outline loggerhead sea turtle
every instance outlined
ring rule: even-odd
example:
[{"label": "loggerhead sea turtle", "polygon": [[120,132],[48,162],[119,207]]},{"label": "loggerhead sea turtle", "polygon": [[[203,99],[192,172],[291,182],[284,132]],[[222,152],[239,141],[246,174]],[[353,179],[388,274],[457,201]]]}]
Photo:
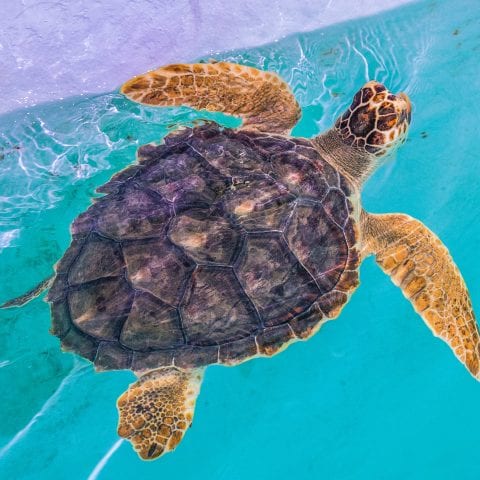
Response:
[{"label": "loggerhead sea turtle", "polygon": [[131,441],[141,459],[153,459],[175,448],[191,423],[205,368],[211,364],[235,365],[258,356],[273,356],[294,341],[311,337],[325,321],[336,318],[358,284],[358,267],[363,258],[371,254],[413,305],[435,335],[445,340],[472,375],[479,379],[479,335],[466,286],[446,248],[434,234],[418,220],[403,214],[369,214],[362,209],[360,198],[362,184],[378,164],[380,157],[405,138],[412,109],[406,94],[394,95],[378,82],[370,81],[355,95],[351,105],[330,130],[310,140],[289,136],[302,112],[288,86],[275,74],[221,61],[217,63],[170,65],[136,77],[124,84],[120,91],[133,101],[156,106],[184,105],[236,115],[244,121],[240,129],[223,128],[213,122],[169,134],[161,145],[146,145],[138,149],[138,162],[119,173],[97,191],[105,193],[72,223],[72,243],[56,266],[54,281],[45,281],[28,294],[4,306],[18,305],[51,286],[47,299],[51,303],[52,333],[59,337],[64,350],[75,352],[93,362],[97,370],[131,369],[140,378],[118,399],[119,435]]}]

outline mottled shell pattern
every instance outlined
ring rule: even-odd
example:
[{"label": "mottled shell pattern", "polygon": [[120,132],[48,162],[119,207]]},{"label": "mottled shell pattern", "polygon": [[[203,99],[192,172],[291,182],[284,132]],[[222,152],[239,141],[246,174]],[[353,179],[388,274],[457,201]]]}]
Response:
[{"label": "mottled shell pattern", "polygon": [[197,367],[216,363],[232,365],[258,355],[273,355],[293,341],[311,336],[325,320],[337,316],[352,290],[358,285],[358,234],[351,197],[351,188],[343,177],[321,157],[308,140],[222,128],[214,122],[170,134],[160,146],[146,145],[138,149],[138,163],[120,172],[97,191],[107,194],[97,200],[71,225],[72,243],[56,267],[56,278],[48,296],[52,311],[52,332],[60,338],[64,349],[75,352],[94,362],[97,369],[129,369],[139,371],[173,364],[182,367]]}]

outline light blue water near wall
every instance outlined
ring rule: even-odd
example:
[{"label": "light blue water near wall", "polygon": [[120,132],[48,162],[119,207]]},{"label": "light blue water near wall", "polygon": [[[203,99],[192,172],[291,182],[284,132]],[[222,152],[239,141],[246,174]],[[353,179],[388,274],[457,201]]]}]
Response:
[{"label": "light blue water near wall", "polygon": [[[234,368],[212,367],[207,372],[197,405],[194,423],[176,452],[150,464],[138,461],[129,444],[117,441],[115,400],[133,379],[131,372],[94,373],[89,363],[60,351],[58,340],[48,334],[49,316],[48,306],[39,299],[20,309],[0,313],[0,380],[2,395],[0,418],[0,478],[17,479],[90,479],[173,478],[192,479],[311,478],[342,479],[479,479],[480,475],[478,436],[480,429],[480,386],[455,359],[450,350],[432,335],[400,293],[369,258],[361,268],[361,285],[339,319],[326,324],[311,341],[296,344],[272,359],[258,359]],[[406,90],[415,105],[409,139],[394,160],[383,166],[367,184],[362,198],[366,208],[375,212],[405,212],[417,217],[438,233],[449,247],[470,288],[474,305],[480,313],[479,258],[475,251],[480,244],[480,114],[480,8],[476,1],[424,2],[374,17],[288,38],[267,46],[218,56],[223,58],[277,71],[292,85],[305,113],[294,134],[309,137],[328,127],[364,82],[375,77],[395,91]],[[133,160],[137,145],[160,139],[172,125],[206,117],[184,109],[158,110],[138,107],[115,93],[95,97],[71,99],[0,117],[0,301],[21,293],[51,273],[51,266],[69,246],[69,223],[88,206],[96,187]]]}]

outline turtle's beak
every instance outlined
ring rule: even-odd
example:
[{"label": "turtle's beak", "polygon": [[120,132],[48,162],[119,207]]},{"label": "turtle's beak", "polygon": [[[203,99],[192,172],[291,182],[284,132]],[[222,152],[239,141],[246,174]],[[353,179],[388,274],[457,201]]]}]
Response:
[{"label": "turtle's beak", "polygon": [[404,113],[407,124],[410,124],[411,118],[412,105],[410,100],[407,94],[403,92],[402,92],[397,95],[397,97],[401,99],[405,102]]},{"label": "turtle's beak", "polygon": [[411,102],[407,94],[403,92],[401,92],[398,96],[404,100],[406,100],[405,101],[407,105],[406,109],[409,114],[411,113]]}]

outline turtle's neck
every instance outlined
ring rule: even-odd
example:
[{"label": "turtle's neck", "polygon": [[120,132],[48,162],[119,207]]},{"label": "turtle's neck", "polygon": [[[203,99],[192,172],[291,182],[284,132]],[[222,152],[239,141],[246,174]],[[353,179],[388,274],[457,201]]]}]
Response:
[{"label": "turtle's neck", "polygon": [[359,188],[375,169],[378,163],[378,158],[364,151],[345,144],[334,128],[312,139],[312,142],[324,159],[343,174],[350,181]]}]

